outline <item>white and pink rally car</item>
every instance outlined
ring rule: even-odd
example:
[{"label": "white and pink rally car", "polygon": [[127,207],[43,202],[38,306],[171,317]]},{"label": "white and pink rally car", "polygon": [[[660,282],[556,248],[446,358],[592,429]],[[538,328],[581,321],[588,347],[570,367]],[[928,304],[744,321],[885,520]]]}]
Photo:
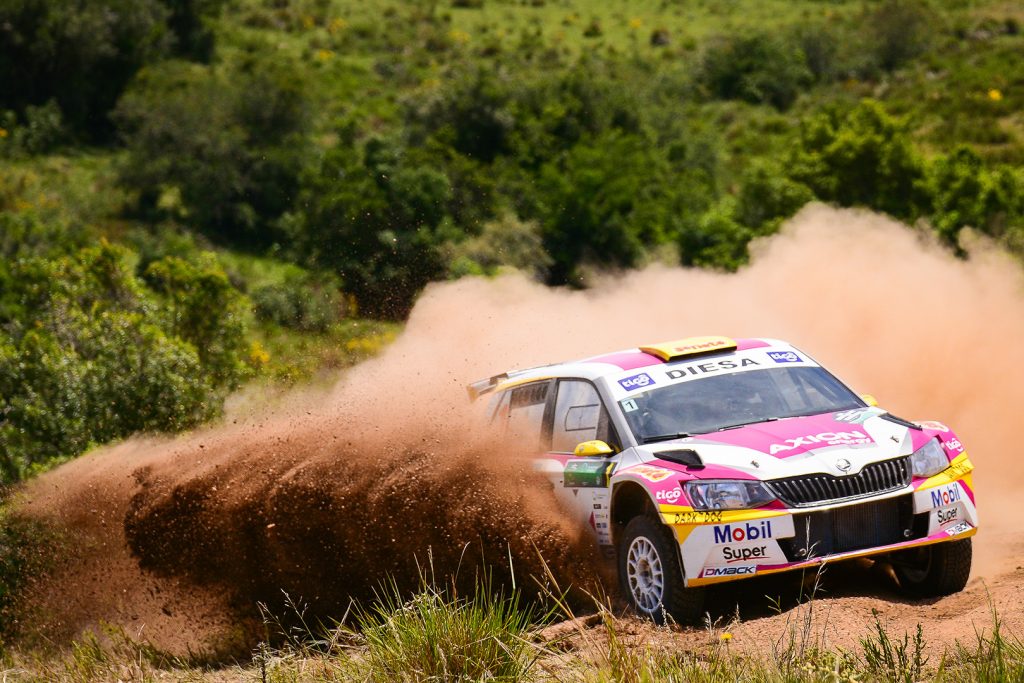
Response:
[{"label": "white and pink rally car", "polygon": [[923,597],[960,591],[968,580],[977,521],[970,459],[954,433],[940,422],[909,422],[876,407],[871,397],[860,397],[802,351],[778,340],[699,337],[652,345],[572,362],[501,374],[470,386],[471,396],[491,393],[490,419],[523,444],[537,445],[537,467],[549,476],[561,501],[616,559],[621,590],[637,611],[655,620],[695,621],[703,614],[703,586],[869,555],[890,562],[904,591]]}]

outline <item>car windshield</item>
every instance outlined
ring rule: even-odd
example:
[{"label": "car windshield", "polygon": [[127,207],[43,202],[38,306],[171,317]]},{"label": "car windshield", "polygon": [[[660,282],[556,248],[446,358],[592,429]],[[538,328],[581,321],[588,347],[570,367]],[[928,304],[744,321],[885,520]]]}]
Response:
[{"label": "car windshield", "polygon": [[819,367],[793,367],[745,371],[687,381],[632,395],[618,402],[630,427],[639,442],[644,443],[715,431],[743,425],[791,417],[840,411],[865,406],[858,397],[829,373]]}]

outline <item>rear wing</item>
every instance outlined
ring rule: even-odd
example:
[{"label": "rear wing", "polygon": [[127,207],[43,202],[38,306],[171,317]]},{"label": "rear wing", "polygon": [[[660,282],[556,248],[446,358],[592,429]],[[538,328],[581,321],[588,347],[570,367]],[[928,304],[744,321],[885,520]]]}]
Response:
[{"label": "rear wing", "polygon": [[474,401],[481,396],[491,392],[503,381],[509,378],[508,373],[502,373],[491,377],[471,383],[467,388],[471,401]]},{"label": "rear wing", "polygon": [[500,385],[506,381],[545,367],[551,367],[548,365],[543,365],[519,370],[511,371],[499,374],[474,382],[467,386],[467,390],[471,401],[475,400],[480,397],[495,390]]}]

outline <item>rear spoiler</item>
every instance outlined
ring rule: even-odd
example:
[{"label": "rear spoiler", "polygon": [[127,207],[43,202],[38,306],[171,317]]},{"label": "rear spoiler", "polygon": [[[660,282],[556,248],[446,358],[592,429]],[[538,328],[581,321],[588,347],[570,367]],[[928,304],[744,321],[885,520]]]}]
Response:
[{"label": "rear spoiler", "polygon": [[502,373],[474,382],[467,386],[467,390],[471,400],[475,400],[481,396],[494,391],[499,385],[508,380],[532,371],[545,367],[550,367],[547,365],[543,365],[534,367]]},{"label": "rear spoiler", "polygon": [[471,383],[467,388],[471,401],[475,400],[481,396],[492,391],[503,381],[509,378],[508,373],[503,373]]}]

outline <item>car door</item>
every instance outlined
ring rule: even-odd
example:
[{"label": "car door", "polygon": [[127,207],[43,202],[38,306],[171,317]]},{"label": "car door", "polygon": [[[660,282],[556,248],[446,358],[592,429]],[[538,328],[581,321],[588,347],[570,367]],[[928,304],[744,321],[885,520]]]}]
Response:
[{"label": "car door", "polygon": [[545,458],[548,474],[554,485],[556,494],[581,524],[592,531],[601,545],[611,545],[609,479],[616,460],[610,457],[577,457],[573,453],[577,445],[585,441],[602,440],[618,451],[620,444],[606,409],[596,387],[587,380],[568,378],[558,380],[549,408],[550,420],[550,446]]}]

